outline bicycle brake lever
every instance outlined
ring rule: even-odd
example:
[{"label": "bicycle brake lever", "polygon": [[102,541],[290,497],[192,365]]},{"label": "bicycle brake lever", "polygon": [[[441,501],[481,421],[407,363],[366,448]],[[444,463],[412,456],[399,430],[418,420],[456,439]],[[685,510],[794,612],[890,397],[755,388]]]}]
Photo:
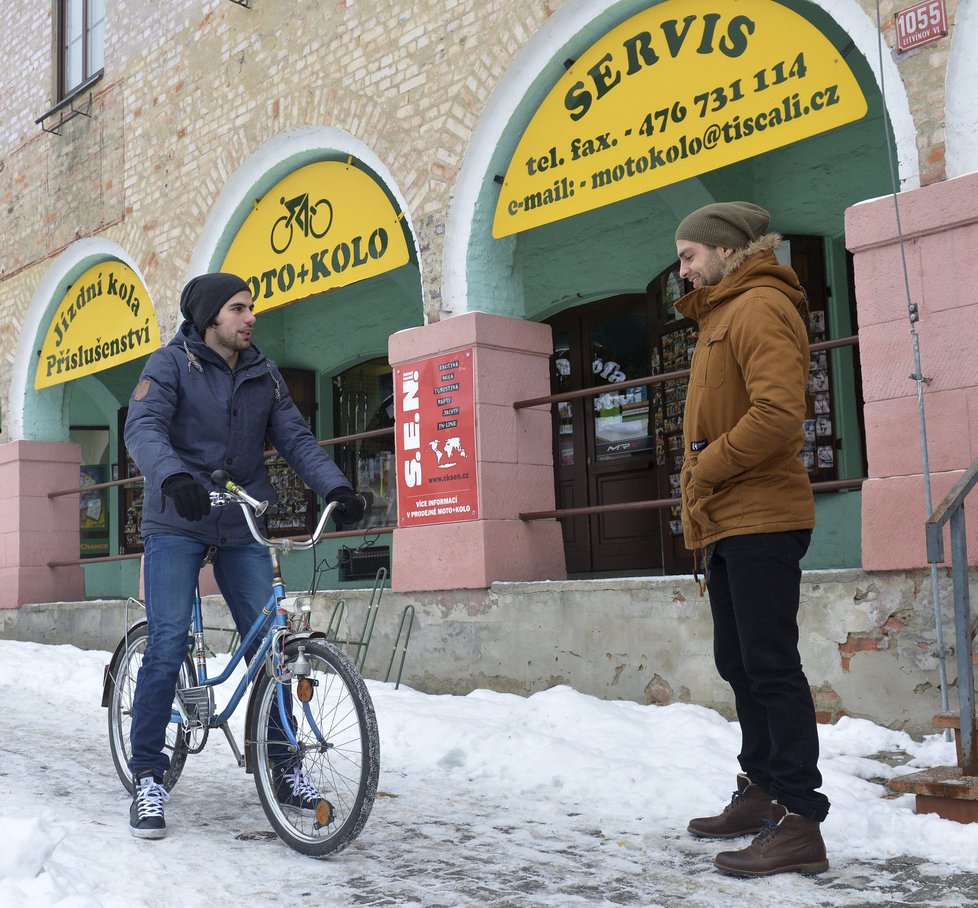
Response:
[{"label": "bicycle brake lever", "polygon": [[268,506],[268,501],[259,501],[246,493],[243,488],[236,484],[224,470],[215,470],[211,475],[211,480],[223,489],[235,495],[252,507],[256,516],[260,516],[264,513]]}]

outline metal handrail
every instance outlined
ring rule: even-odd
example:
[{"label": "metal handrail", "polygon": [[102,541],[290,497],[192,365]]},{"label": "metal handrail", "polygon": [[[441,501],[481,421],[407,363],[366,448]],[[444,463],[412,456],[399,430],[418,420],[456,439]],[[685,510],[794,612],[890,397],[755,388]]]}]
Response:
[{"label": "metal handrail", "polygon": [[[657,384],[689,377],[691,371],[687,369],[653,376],[648,376],[616,383],[597,386],[517,401],[512,406],[517,410],[536,406],[597,396],[606,393],[611,389],[627,389]],[[845,346],[858,346],[859,341],[857,334],[845,337],[819,342],[810,346],[810,352],[813,353]]]},{"label": "metal handrail", "polygon": [[[139,476],[116,480],[48,493],[48,499],[62,496],[132,484],[144,483],[145,477]],[[392,427],[321,440],[316,443],[321,447],[330,446],[357,441],[370,439],[394,434],[395,428]],[[263,452],[264,458],[269,458],[279,456],[278,452],[274,449],[270,449]]]},{"label": "metal handrail", "polygon": [[[554,518],[560,519],[593,514],[636,510],[678,507],[680,503],[679,497],[666,499],[648,500],[572,508],[566,508],[532,512],[522,512],[518,515],[521,520],[530,520]],[[867,477],[857,479],[828,481],[812,484],[813,493],[820,493],[861,488]]]},{"label": "metal handrail", "polygon": [[974,670],[972,653],[974,630],[971,623],[971,616],[964,500],[978,481],[978,459],[976,459],[925,522],[925,529],[928,563],[935,565],[944,561],[943,526],[950,523],[951,553],[951,565],[955,612],[956,652],[958,675],[960,750],[963,776],[978,776],[978,748],[976,744]]},{"label": "metal handrail", "polygon": [[[629,380],[611,385],[604,385],[517,401],[512,406],[517,410],[537,406],[592,397],[605,393],[612,387],[616,390],[659,384],[688,377],[691,370],[681,370],[668,373]],[[521,520],[552,519],[561,519],[593,514],[648,509],[658,509],[678,506],[679,499],[671,498],[572,508],[554,509],[545,511],[523,512],[518,515]],[[829,481],[812,484],[813,493],[821,493],[858,488],[866,481],[866,476],[855,479]],[[852,335],[810,345],[810,353],[846,346],[858,346],[858,335]]]},{"label": "metal handrail", "polygon": [[[50,492],[47,497],[52,498],[127,485],[133,485],[145,482],[145,477],[139,476]],[[67,567],[129,560],[142,557],[142,553],[118,555],[47,562],[47,568]],[[391,427],[322,440],[317,442],[322,447],[363,440],[394,434],[395,429]],[[333,539],[352,536],[359,536],[365,533],[385,534],[392,533],[396,526],[382,526],[356,530],[346,530],[323,534],[322,539]],[[276,451],[272,449],[263,453],[266,458],[278,456]],[[308,536],[294,536],[289,538],[300,540],[308,539]]]},{"label": "metal handrail", "polygon": [[[129,554],[47,562],[47,567],[51,568],[75,566],[111,562],[141,558],[143,553],[134,553]],[[335,539],[347,537],[391,534],[397,527],[395,526],[376,526],[372,527],[323,533],[321,539]],[[300,541],[309,540],[308,534],[290,537],[279,537],[283,539],[288,538]]]}]

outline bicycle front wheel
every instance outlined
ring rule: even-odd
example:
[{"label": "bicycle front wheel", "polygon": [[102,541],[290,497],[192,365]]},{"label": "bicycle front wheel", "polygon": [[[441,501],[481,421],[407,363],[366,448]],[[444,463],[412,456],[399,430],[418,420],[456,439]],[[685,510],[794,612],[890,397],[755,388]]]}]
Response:
[{"label": "bicycle front wheel", "polygon": [[[270,823],[285,843],[302,854],[319,857],[342,850],[358,836],[367,820],[375,799],[379,773],[379,737],[373,705],[363,680],[350,660],[323,640],[300,640],[286,644],[284,681],[264,671],[257,683],[248,746],[252,748],[252,762],[259,799]],[[298,750],[269,732],[269,726],[281,726],[278,687],[282,690]],[[297,773],[302,780],[302,798],[283,796],[283,776],[295,777]]]},{"label": "bicycle front wheel", "polygon": [[[133,793],[132,773],[129,768],[132,710],[137,676],[146,646],[148,629],[145,623],[140,623],[129,630],[118,646],[113,658],[106,681],[107,693],[109,745],[116,771],[128,792]],[[171,790],[181,774],[188,752],[185,728],[182,723],[171,722],[167,727],[164,747],[169,756],[170,766],[162,782],[167,790]],[[181,669],[177,687],[188,687],[193,685],[194,667],[188,655]]]}]

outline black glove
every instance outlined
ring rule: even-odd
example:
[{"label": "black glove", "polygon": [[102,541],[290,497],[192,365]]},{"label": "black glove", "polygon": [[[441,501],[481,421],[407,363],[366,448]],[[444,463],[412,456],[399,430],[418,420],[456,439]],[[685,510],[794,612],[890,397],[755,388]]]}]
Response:
[{"label": "black glove", "polygon": [[211,511],[211,505],[209,495],[203,486],[186,473],[178,473],[167,478],[162,485],[162,490],[164,494],[172,499],[179,516],[190,521],[199,521]]},{"label": "black glove", "polygon": [[356,525],[363,517],[365,509],[365,502],[361,497],[353,492],[352,488],[345,486],[341,486],[332,490],[325,498],[326,503],[337,502],[338,506],[334,513],[334,521],[339,525]]}]

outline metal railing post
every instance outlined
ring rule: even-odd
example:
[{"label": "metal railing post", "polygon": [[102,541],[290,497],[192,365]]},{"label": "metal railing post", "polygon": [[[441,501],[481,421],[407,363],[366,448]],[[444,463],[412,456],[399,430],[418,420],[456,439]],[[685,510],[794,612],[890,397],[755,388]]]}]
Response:
[{"label": "metal railing post", "polygon": [[[925,522],[927,557],[933,572],[944,559],[943,526],[949,522],[951,543],[951,566],[954,600],[959,706],[959,728],[960,757],[963,775],[978,776],[978,751],[975,739],[975,698],[969,578],[964,502],[971,489],[978,483],[978,460],[976,458]],[[941,699],[946,704],[946,695]]]},{"label": "metal railing post", "polygon": [[978,756],[975,745],[975,699],[971,628],[971,619],[967,548],[964,507],[962,502],[954,510],[950,518],[953,587],[954,593],[960,720],[960,738],[963,775],[978,776]]}]

